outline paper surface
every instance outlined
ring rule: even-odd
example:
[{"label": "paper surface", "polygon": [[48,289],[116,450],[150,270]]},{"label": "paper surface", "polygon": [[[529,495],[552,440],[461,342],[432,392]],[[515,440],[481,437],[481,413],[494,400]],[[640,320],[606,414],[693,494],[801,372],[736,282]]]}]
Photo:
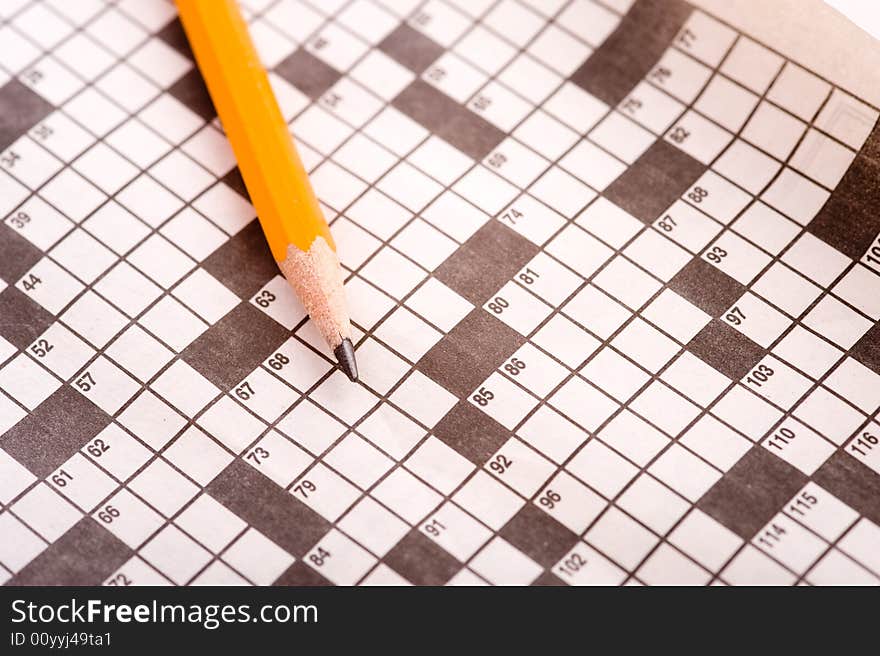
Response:
[{"label": "paper surface", "polygon": [[659,1],[243,0],[254,37],[328,218],[345,270],[362,380],[353,386],[340,374],[272,261],[171,4],[163,0],[0,2],[0,536],[0,580],[9,584],[799,584],[880,583],[880,189],[878,45],[823,4]]}]

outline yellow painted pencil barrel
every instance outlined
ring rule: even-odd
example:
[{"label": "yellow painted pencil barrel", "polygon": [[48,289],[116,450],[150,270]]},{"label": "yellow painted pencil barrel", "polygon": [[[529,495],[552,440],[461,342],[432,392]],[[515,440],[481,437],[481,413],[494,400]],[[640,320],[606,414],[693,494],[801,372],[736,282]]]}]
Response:
[{"label": "yellow painted pencil barrel", "polygon": [[347,375],[354,381],[358,378],[351,337],[351,328],[345,303],[342,272],[331,235],[264,70],[235,0],[176,0],[180,19],[234,154],[274,258]]},{"label": "yellow painted pencil barrel", "polygon": [[280,262],[286,258],[287,244],[293,244],[306,251],[316,236],[323,236],[333,248],[333,241],[270,85],[267,74],[261,64],[235,0],[177,0],[179,14],[198,64],[236,158],[242,175],[275,259]]}]

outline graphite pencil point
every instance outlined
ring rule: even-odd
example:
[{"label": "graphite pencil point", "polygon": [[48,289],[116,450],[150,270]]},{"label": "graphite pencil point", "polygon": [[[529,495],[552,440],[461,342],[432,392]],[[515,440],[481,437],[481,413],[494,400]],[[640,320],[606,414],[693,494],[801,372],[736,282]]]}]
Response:
[{"label": "graphite pencil point", "polygon": [[346,338],[334,350],[334,354],[342,370],[349,378],[353,382],[358,381],[358,370],[353,346],[351,340]]}]

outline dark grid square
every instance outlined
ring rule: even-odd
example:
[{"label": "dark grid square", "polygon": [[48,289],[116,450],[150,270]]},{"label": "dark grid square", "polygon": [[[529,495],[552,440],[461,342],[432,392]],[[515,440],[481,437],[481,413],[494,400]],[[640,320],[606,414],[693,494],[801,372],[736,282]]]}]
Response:
[{"label": "dark grid square", "polygon": [[853,259],[860,259],[872,244],[880,229],[880,121],[858,154],[826,203],[807,227],[808,231]]},{"label": "dark grid square", "polygon": [[531,503],[527,503],[499,532],[499,535],[532,559],[547,568],[553,567],[578,541],[577,535]]},{"label": "dark grid square", "polygon": [[844,451],[838,450],[812,476],[813,481],[858,512],[875,523],[880,524],[880,475]]},{"label": "dark grid square", "polygon": [[437,268],[434,275],[439,280],[476,305],[481,305],[519,272],[539,251],[538,247],[498,221],[493,220],[488,222],[476,232],[454,253]]},{"label": "dark grid square", "polygon": [[15,287],[9,286],[0,293],[0,335],[19,349],[24,349],[29,345],[53,323],[53,316]]},{"label": "dark grid square", "polygon": [[[53,111],[54,107],[37,94],[14,78],[0,88],[0,151],[4,150]],[[0,262],[4,258],[0,254]]]},{"label": "dark grid square", "polygon": [[35,409],[0,438],[1,447],[38,477],[45,477],[59,467],[96,435],[110,422],[110,417],[84,396],[67,385],[63,385]]},{"label": "dark grid square", "polygon": [[849,351],[849,355],[862,364],[878,374],[880,374],[880,323],[875,323],[858,341]]},{"label": "dark grid square", "polygon": [[322,576],[302,561],[298,560],[286,570],[282,574],[272,585],[277,586],[302,587],[331,586],[334,584]]},{"label": "dark grid square", "polygon": [[461,569],[461,565],[455,558],[416,529],[413,529],[385,555],[384,561],[389,567],[415,585],[432,586],[444,585]]},{"label": "dark grid square", "polygon": [[467,108],[459,104],[448,96],[421,80],[415,80],[392,101],[392,106],[408,116],[424,127],[477,161],[482,160],[507,137],[502,131]]},{"label": "dark grid square", "polygon": [[302,558],[331,528],[330,523],[254,468],[237,459],[224,469],[205,489],[208,494],[287,551],[298,558]]},{"label": "dark grid square", "polygon": [[[478,466],[482,466],[510,437],[511,433],[496,421],[464,399],[458,402],[434,428],[433,435]],[[466,394],[474,389],[481,379],[471,387]]]},{"label": "dark grid square", "polygon": [[525,342],[525,338],[480,308],[476,308],[424,355],[416,365],[417,369],[459,397],[464,397],[470,393],[520,347]]},{"label": "dark grid square", "polygon": [[168,88],[168,93],[206,121],[211,121],[216,117],[217,113],[203,79],[197,68],[193,68]]},{"label": "dark grid square", "polygon": [[220,180],[250,202],[250,197],[240,171],[237,166],[236,166]]},{"label": "dark grid square", "polygon": [[747,541],[776,514],[807,481],[807,477],[799,471],[761,446],[756,445],[727,472],[696,504],[699,508]]},{"label": "dark grid square", "polygon": [[677,199],[681,197],[706,170],[705,166],[682,151],[662,140],[658,140],[631,166],[606,188],[604,196],[611,201],[645,223],[652,223]]},{"label": "dark grid square", "polygon": [[545,571],[530,585],[533,587],[553,587],[566,586],[567,584],[561,579],[550,571]]},{"label": "dark grid square", "polygon": [[179,18],[175,18],[156,34],[157,37],[191,60],[195,60],[187,37]]},{"label": "dark grid square", "polygon": [[672,278],[668,287],[714,318],[718,318],[746,293],[746,287],[727,274],[700,258],[694,258]]},{"label": "dark grid square", "polygon": [[182,352],[181,357],[187,363],[224,391],[239,383],[288,338],[289,331],[249,303],[243,302],[201,335]]},{"label": "dark grid square", "polygon": [[43,254],[39,249],[6,225],[0,223],[0,278],[12,285],[18,282],[25,273],[29,270],[42,258]]},{"label": "dark grid square", "polygon": [[133,555],[130,548],[90,517],[84,517],[13,577],[7,584],[13,586],[94,586],[99,585],[128,560]]},{"label": "dark grid square", "polygon": [[401,25],[387,36],[378,44],[377,48],[403,66],[415,73],[420,74],[443,54],[444,50],[439,44],[405,24]]},{"label": "dark grid square", "polygon": [[880,118],[874,125],[872,132],[869,135],[859,152],[859,155],[880,165]]},{"label": "dark grid square", "polygon": [[250,298],[264,285],[275,276],[279,274],[278,266],[272,255],[258,221],[254,220],[211,254],[202,264],[203,268],[240,297],[244,299]]},{"label": "dark grid square", "polygon": [[275,71],[312,100],[319,98],[341,78],[342,74],[304,49],[299,48],[284,60],[276,67]]},{"label": "dark grid square", "polygon": [[732,380],[739,380],[749,372],[761,359],[765,353],[764,349],[742,334],[726,324],[718,320],[713,320],[698,333],[687,346],[687,350]]},{"label": "dark grid square", "polygon": [[571,81],[611,106],[615,106],[648,74],[679,31],[692,10],[683,0],[639,0],[624,17],[617,28],[571,77]]}]

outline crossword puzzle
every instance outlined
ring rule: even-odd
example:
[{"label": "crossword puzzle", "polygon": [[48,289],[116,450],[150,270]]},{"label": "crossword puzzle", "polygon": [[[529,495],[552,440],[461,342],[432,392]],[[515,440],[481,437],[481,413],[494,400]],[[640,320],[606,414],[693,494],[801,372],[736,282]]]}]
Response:
[{"label": "crossword puzzle", "polygon": [[247,584],[251,585],[880,584],[880,111],[683,0],[243,0],[253,37],[331,226],[345,271],[362,382],[348,383],[273,262],[172,4],[167,0],[1,0],[0,5],[0,539],[0,582],[15,585]]}]

